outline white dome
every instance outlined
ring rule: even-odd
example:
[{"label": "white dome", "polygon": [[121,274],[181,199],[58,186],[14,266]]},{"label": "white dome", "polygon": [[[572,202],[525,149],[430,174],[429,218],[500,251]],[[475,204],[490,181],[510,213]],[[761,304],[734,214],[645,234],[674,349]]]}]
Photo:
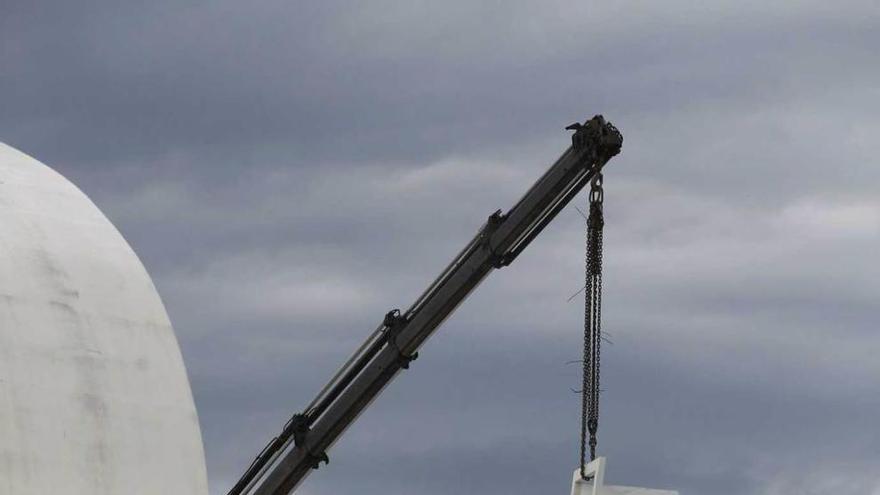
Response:
[{"label": "white dome", "polygon": [[191,391],[174,332],[159,297],[145,269],[118,231],[88,198],[62,176],[27,155],[0,143],[0,494],[9,495],[206,495],[208,490],[201,436]]}]

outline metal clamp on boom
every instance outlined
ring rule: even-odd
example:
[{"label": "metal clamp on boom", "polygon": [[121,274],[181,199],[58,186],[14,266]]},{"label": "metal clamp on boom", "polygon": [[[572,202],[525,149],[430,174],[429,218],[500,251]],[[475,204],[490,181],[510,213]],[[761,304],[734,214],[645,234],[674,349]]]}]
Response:
[{"label": "metal clamp on boom", "polygon": [[505,217],[500,209],[489,216],[481,235],[481,242],[484,248],[489,251],[490,255],[489,260],[491,264],[494,268],[501,268],[510,264],[512,260],[508,255],[497,253],[491,243],[491,239],[492,235],[498,227],[504,221]]},{"label": "metal clamp on boom", "polygon": [[383,324],[386,328],[386,337],[389,344],[397,350],[398,354],[398,363],[401,369],[408,369],[410,363],[418,358],[418,351],[408,355],[403,352],[397,342],[397,338],[407,319],[401,313],[399,309],[395,309],[388,312],[385,316]]},{"label": "metal clamp on boom", "polygon": [[329,464],[329,458],[325,451],[317,454],[313,453],[306,444],[306,437],[310,431],[309,420],[305,414],[295,414],[290,421],[290,427],[293,432],[294,445],[306,451],[312,469],[318,469],[322,460],[325,464]]}]

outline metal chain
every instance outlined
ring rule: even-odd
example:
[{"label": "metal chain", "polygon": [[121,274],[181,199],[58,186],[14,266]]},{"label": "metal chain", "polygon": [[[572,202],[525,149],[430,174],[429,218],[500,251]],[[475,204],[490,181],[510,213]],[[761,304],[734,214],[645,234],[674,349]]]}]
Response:
[{"label": "metal chain", "polygon": [[581,391],[582,399],[581,433],[580,438],[580,462],[581,478],[586,479],[585,473],[588,426],[588,412],[590,407],[589,403],[591,398],[590,390],[590,386],[592,379],[589,369],[588,362],[592,354],[592,342],[590,328],[592,297],[593,290],[592,283],[593,279],[590,273],[589,267],[590,263],[590,252],[589,248],[591,235],[588,228],[586,239],[585,272],[585,301],[584,316],[585,320],[584,327],[583,356],[582,367],[583,365],[583,378]]},{"label": "metal chain", "polygon": [[604,193],[602,186],[603,177],[600,173],[592,183],[589,198],[589,213],[586,239],[585,268],[585,294],[582,405],[580,459],[581,478],[586,479],[584,468],[587,462],[587,445],[589,445],[589,459],[594,460],[596,456],[597,434],[599,413],[601,338],[602,267],[603,229],[604,225],[603,210]]}]

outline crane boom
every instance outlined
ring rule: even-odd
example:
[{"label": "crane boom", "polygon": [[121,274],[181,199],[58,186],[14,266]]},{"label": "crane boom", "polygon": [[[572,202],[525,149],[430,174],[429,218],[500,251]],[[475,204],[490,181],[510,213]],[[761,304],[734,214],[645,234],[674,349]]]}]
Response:
[{"label": "crane boom", "polygon": [[510,264],[556,215],[601,169],[608,160],[621,151],[622,135],[613,125],[598,115],[583,124],[573,124],[567,128],[575,131],[571,146],[505,215],[499,210],[492,214],[477,234],[405,313],[395,310],[388,313],[378,327],[303,412],[294,415],[277,437],[272,440],[231,490],[228,495],[289,495],[312,470],[328,460],[326,452],[401,369],[407,369],[423,343],[492,270]]}]

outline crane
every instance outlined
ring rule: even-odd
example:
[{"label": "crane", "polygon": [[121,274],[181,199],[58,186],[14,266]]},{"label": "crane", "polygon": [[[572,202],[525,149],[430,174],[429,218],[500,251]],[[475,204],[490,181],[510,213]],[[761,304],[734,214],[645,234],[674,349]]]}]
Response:
[{"label": "crane", "polygon": [[498,210],[491,214],[475,236],[404,313],[397,309],[388,312],[374,331],[303,411],[293,416],[255,459],[228,495],[288,495],[300,485],[310,472],[329,460],[326,452],[401,370],[406,370],[417,357],[420,346],[493,270],[509,265],[586,184],[598,176],[606,162],[621,151],[622,133],[598,114],[582,124],[576,123],[565,128],[574,131],[571,144],[555,162],[507,213]]}]

